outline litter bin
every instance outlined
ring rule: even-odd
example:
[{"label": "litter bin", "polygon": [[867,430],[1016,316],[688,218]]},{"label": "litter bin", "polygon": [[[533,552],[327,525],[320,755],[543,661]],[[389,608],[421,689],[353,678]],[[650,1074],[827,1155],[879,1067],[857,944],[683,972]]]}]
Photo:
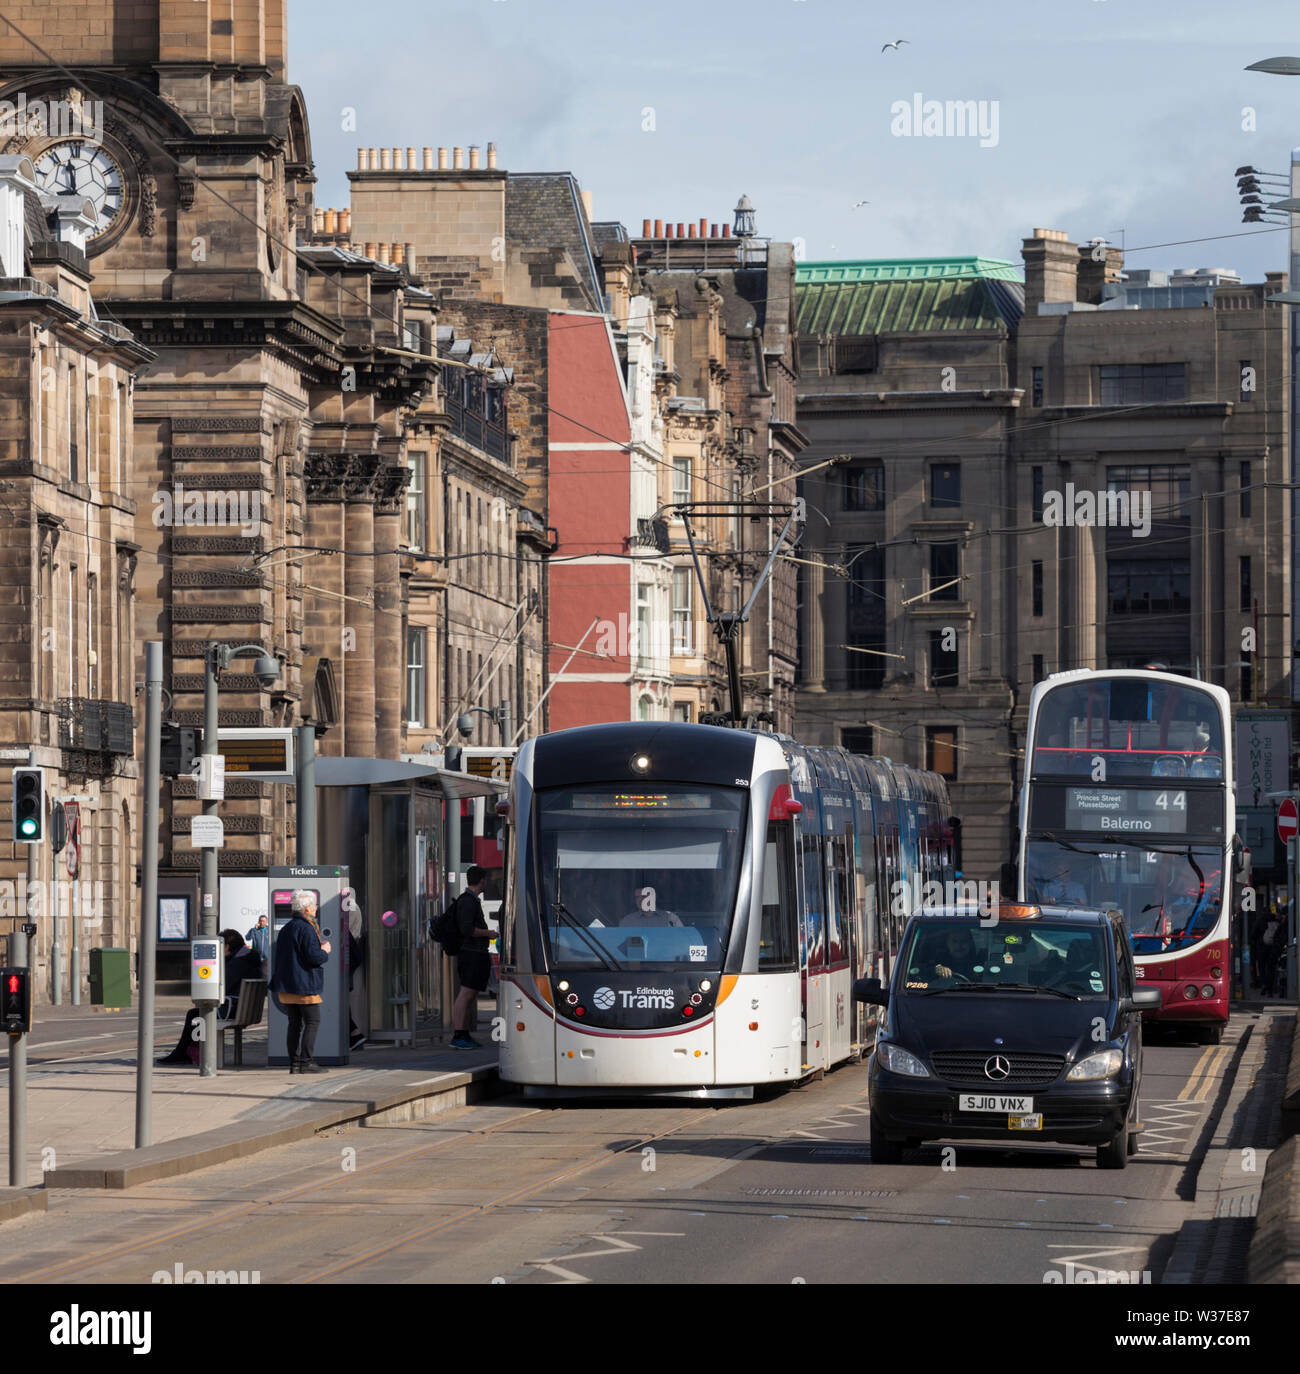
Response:
[{"label": "litter bin", "polygon": [[129,1007],[131,1003],[130,955],[127,949],[101,948],[91,948],[90,953],[89,982],[91,1004],[115,1008]]}]

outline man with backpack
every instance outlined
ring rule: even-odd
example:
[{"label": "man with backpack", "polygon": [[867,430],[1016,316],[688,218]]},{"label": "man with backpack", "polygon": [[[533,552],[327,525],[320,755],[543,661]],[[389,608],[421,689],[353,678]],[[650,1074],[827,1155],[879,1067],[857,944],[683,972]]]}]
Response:
[{"label": "man with backpack", "polygon": [[455,954],[460,985],[453,1009],[454,1036],[448,1044],[455,1049],[476,1049],[482,1046],[468,1034],[477,996],[487,989],[491,974],[489,944],[495,933],[487,924],[480,900],[487,878],[487,872],[475,864],[466,872],[466,888],[434,924],[434,936],[442,943],[445,954]]}]

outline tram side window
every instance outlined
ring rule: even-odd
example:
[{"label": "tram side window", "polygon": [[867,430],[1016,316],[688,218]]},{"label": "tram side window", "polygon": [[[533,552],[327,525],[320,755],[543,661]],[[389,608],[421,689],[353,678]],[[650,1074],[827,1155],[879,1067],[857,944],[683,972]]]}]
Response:
[{"label": "tram side window", "polygon": [[760,970],[795,966],[795,903],[793,899],[793,873],[794,849],[792,829],[788,823],[769,822],[763,870],[762,907],[759,959]]}]

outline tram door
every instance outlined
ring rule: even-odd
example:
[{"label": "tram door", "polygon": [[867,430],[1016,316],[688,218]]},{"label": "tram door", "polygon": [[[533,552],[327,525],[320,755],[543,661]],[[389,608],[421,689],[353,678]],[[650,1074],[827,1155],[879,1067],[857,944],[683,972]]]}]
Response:
[{"label": "tram door", "polygon": [[[804,1041],[802,1062],[805,1067],[818,1067],[824,1064],[826,1033],[826,1008],[828,979],[826,968],[826,892],[823,836],[805,832],[802,837],[802,861],[804,884]],[[820,818],[813,818],[816,825]]]}]

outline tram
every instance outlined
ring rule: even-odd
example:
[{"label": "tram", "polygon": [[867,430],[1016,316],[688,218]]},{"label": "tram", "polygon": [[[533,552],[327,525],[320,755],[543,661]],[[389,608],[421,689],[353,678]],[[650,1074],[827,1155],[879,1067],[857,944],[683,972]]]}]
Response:
[{"label": "tram", "polygon": [[956,871],[958,839],[942,777],[832,748],[810,748],[768,733],[695,724],[638,722],[581,727],[536,738],[520,746],[508,794],[506,879],[500,938],[500,1076],[537,1096],[616,1091],[695,1097],[751,1097],[757,1085],[794,1082],[864,1052],[873,1038],[876,1010],[853,1003],[853,979],[870,974],[886,980],[907,916],[932,883],[950,883]]},{"label": "tram", "polygon": [[1178,1022],[1197,1028],[1212,1043],[1218,1043],[1229,1015],[1230,933],[1235,824],[1230,697],[1222,688],[1183,676],[1151,670],[1075,670],[1054,675],[1035,686],[1030,700],[1029,743],[1020,815],[1019,883],[1022,902],[1120,909],[1130,932],[1139,977],[1162,992],[1161,1009],[1144,1013],[1148,1019]]}]

